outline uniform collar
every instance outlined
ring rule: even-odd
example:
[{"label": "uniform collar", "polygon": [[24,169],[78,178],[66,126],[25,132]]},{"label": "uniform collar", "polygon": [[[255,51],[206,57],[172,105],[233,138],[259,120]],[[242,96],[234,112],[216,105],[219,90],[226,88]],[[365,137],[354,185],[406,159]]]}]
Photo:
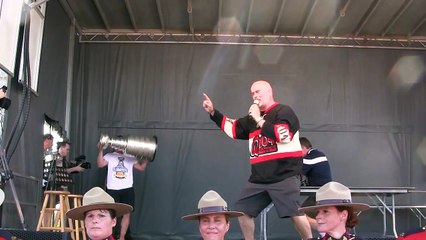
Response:
[{"label": "uniform collar", "polygon": [[112,236],[114,235],[110,235],[109,237],[104,240],[114,240],[116,239]]},{"label": "uniform collar", "polygon": [[345,232],[345,234],[339,238],[334,238],[327,234],[323,237],[319,239],[323,240],[350,240],[355,239],[355,236],[349,233],[350,232]]},{"label": "uniform collar", "polygon": [[266,113],[271,109],[278,105],[279,103],[278,102],[274,102],[273,104],[266,109],[265,110],[264,112]]}]

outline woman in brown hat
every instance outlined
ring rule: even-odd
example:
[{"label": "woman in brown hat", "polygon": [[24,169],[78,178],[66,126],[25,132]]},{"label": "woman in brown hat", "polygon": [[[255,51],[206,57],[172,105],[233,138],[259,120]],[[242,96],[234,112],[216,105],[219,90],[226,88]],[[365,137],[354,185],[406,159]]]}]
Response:
[{"label": "woman in brown hat", "polygon": [[84,194],[82,206],[70,210],[65,214],[70,218],[76,220],[84,220],[86,231],[90,240],[113,240],[112,231],[117,222],[117,218],[127,213],[129,213],[134,209],[130,205],[119,203],[115,203],[114,199],[101,188],[97,187],[94,187]]},{"label": "woman in brown hat", "polygon": [[359,212],[369,209],[369,205],[361,203],[352,203],[351,193],[349,188],[337,182],[330,182],[320,187],[316,194],[316,205],[313,206],[300,208],[299,210],[316,219],[317,227],[318,232],[326,234],[323,237],[318,239],[327,240],[355,240],[360,239],[349,233],[347,229],[355,227],[359,221],[357,214]]},{"label": "woman in brown hat", "polygon": [[182,219],[187,220],[199,220],[199,230],[201,234],[203,240],[224,240],[225,235],[228,231],[230,226],[229,220],[233,217],[238,217],[244,214],[241,212],[232,211],[228,210],[227,203],[216,191],[210,190],[204,194],[201,198],[198,203],[198,213],[193,214],[184,216],[183,215]]}]

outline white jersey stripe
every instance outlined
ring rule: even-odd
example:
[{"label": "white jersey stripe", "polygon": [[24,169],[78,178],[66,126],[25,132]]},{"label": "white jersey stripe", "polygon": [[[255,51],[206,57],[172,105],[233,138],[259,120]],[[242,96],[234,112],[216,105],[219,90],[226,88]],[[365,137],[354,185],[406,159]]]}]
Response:
[{"label": "white jersey stripe", "polygon": [[327,158],[324,156],[320,157],[319,157],[312,159],[303,159],[303,164],[310,165],[316,164],[318,163],[327,161]]}]

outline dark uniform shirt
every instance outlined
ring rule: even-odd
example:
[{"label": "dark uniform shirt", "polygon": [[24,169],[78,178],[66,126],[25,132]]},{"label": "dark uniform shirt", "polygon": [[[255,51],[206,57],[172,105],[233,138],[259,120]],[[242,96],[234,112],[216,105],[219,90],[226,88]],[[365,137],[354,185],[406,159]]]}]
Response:
[{"label": "dark uniform shirt", "polygon": [[347,232],[341,237],[339,238],[334,238],[327,234],[323,237],[318,237],[319,240],[363,240],[360,238],[356,237],[356,236],[351,234]]},{"label": "dark uniform shirt", "polygon": [[322,186],[328,182],[332,181],[331,171],[329,163],[325,154],[318,150],[313,148],[310,148],[303,160],[303,173],[307,178],[308,182],[308,186]]}]

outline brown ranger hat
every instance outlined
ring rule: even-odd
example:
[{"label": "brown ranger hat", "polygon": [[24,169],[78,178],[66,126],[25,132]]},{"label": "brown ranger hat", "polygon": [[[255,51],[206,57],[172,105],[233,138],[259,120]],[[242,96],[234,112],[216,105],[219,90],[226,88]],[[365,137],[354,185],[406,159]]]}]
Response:
[{"label": "brown ranger hat", "polygon": [[316,205],[312,206],[299,208],[299,211],[305,212],[307,215],[313,216],[318,208],[322,207],[337,206],[347,206],[352,208],[356,212],[360,212],[368,209],[371,207],[367,204],[359,203],[352,203],[351,192],[349,188],[342,184],[337,182],[330,182],[320,187],[316,194]]},{"label": "brown ranger hat", "polygon": [[114,199],[100,187],[94,187],[85,193],[83,197],[83,201],[82,206],[74,208],[66,212],[66,216],[72,219],[79,220],[84,220],[86,212],[93,210],[106,209],[110,209],[115,211],[117,217],[121,216],[132,211],[133,207],[127,204],[119,203],[115,203]]},{"label": "brown ranger hat", "polygon": [[224,214],[229,216],[230,217],[238,217],[244,215],[242,212],[232,211],[228,209],[226,201],[216,192],[212,190],[210,190],[204,194],[201,198],[198,203],[198,213],[187,215],[182,217],[183,220],[198,220],[200,216],[212,214]]}]

